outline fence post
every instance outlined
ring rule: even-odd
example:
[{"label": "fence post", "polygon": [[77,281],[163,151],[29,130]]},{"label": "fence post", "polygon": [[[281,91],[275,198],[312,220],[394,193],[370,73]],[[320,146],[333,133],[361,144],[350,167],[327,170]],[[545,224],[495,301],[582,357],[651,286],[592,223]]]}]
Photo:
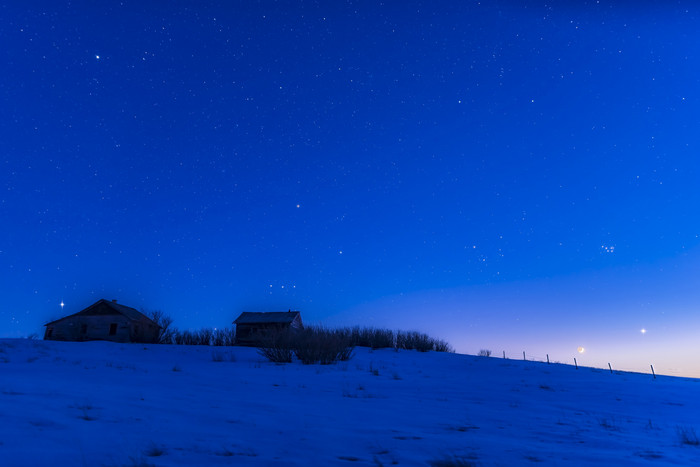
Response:
[{"label": "fence post", "polygon": [[574,357],[575,368],[578,369],[577,362],[576,358]]},{"label": "fence post", "polygon": [[547,364],[550,364],[549,357],[548,353],[547,356]]},{"label": "fence post", "polygon": [[503,358],[506,359],[506,354],[504,350],[503,353]]},{"label": "fence post", "polygon": [[653,378],[656,379],[655,373],[654,370],[653,365],[653,364],[649,366],[651,366],[651,370],[653,375]]},{"label": "fence post", "polygon": [[612,364],[608,363],[611,375],[612,373],[613,375],[613,369],[612,371],[611,365]]},{"label": "fence post", "polygon": [[523,360],[525,361],[526,360],[525,351],[523,351]]}]

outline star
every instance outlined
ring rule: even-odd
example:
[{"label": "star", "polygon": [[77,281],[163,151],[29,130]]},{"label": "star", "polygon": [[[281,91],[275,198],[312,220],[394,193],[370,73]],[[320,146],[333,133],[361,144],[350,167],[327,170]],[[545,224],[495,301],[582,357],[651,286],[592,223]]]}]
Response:
[{"label": "star", "polygon": [[643,334],[644,334],[648,331],[644,328],[643,328],[639,331]]},{"label": "star", "polygon": [[100,59],[100,55],[96,54],[95,57],[96,60],[99,60]]}]

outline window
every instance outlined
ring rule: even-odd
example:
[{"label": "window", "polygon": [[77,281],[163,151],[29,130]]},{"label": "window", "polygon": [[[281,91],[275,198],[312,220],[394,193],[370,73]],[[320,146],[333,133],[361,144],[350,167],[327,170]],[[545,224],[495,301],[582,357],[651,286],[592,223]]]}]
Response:
[{"label": "window", "polygon": [[112,336],[116,335],[117,329],[117,323],[111,323],[110,326],[109,331],[109,335]]}]

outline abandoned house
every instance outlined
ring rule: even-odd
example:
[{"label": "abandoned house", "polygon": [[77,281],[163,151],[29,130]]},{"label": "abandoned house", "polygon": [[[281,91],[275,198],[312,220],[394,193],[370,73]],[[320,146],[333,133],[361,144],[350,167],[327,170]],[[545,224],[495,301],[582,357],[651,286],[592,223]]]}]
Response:
[{"label": "abandoned house", "polygon": [[110,301],[102,299],[79,312],[51,322],[47,323],[44,340],[78,341],[105,340],[124,343],[128,342],[149,343],[157,342],[160,326],[140,312],[133,308],[119,304],[114,300]]},{"label": "abandoned house", "polygon": [[298,330],[303,328],[300,311],[291,311],[285,312],[244,312],[232,323],[236,325],[236,345],[243,345],[254,346],[258,344],[261,338],[267,335],[288,330]]}]

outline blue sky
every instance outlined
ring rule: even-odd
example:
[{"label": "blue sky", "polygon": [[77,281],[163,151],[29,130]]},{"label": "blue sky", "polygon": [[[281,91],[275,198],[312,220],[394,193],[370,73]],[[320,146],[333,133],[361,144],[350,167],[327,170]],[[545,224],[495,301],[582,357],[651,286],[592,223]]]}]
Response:
[{"label": "blue sky", "polygon": [[[699,237],[698,87],[700,40],[697,6],[690,1],[656,6],[646,2],[384,2],[128,2],[107,6],[84,2],[1,2],[0,53],[6,70],[0,78],[0,213],[5,227],[0,232],[0,336],[28,335],[63,312],[75,312],[103,297],[147,310],[162,309],[181,327],[226,326],[242,311],[300,309],[306,320],[344,324],[374,322],[397,328],[429,327],[435,335],[449,336],[461,351],[539,346],[567,359],[588,342],[634,367],[672,348],[686,354],[689,341],[678,338],[680,330],[697,329],[695,284]],[[622,350],[634,346],[647,326],[644,361]],[[443,325],[427,324],[406,310],[421,309]],[[678,372],[690,374],[700,369],[689,362]]]}]

